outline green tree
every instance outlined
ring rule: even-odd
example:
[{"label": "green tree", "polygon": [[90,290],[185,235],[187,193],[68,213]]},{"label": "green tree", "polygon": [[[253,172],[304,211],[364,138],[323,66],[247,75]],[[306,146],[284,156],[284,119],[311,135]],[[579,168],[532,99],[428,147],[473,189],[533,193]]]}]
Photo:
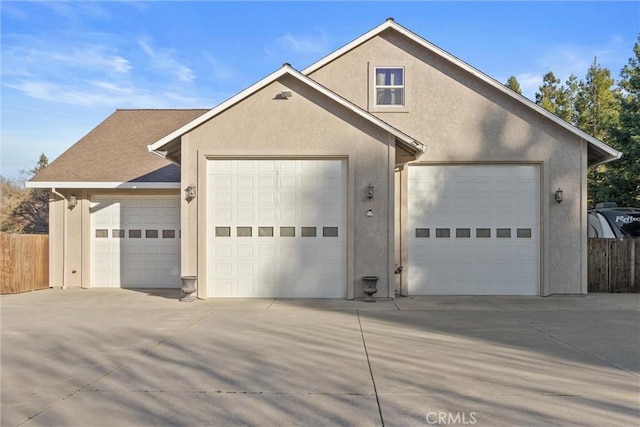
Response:
[{"label": "green tree", "polygon": [[571,74],[565,83],[565,85],[563,88],[565,103],[563,106],[563,110],[562,117],[568,122],[574,125],[577,125],[576,99],[579,87],[579,81],[577,77],[573,74]]},{"label": "green tree", "polygon": [[570,109],[571,103],[569,99],[570,94],[560,83],[560,79],[556,78],[552,71],[549,72],[543,76],[543,83],[539,88],[539,92],[536,92],[535,97],[535,102],[545,109],[566,121],[571,121],[572,115]]},{"label": "green tree", "polygon": [[620,89],[617,96],[620,107],[619,114],[619,120],[611,128],[611,145],[623,153],[622,159],[607,164],[606,179],[606,196],[612,200],[623,206],[640,207],[640,37],[639,35],[633,50],[634,56],[630,58],[620,73],[621,80],[617,83]]},{"label": "green tree", "polygon": [[49,189],[27,189],[24,185],[25,180],[48,165],[48,158],[41,153],[37,166],[31,170],[23,171],[23,177],[14,181],[0,176],[1,203],[0,208],[0,231],[10,233],[47,234],[48,230],[49,195]]},{"label": "green tree", "polygon": [[507,81],[505,85],[507,87],[519,94],[522,95],[522,92],[521,87],[515,76],[510,76]]},{"label": "green tree", "polygon": [[[614,87],[615,81],[611,76],[611,72],[597,63],[597,59],[595,58],[588,70],[585,79],[578,82],[575,100],[575,110],[574,117],[576,126],[597,139],[616,148],[616,143],[612,136],[612,131],[619,123],[619,91]],[[619,202],[612,191],[612,178],[615,173],[615,161],[592,168],[588,172],[588,202],[590,206],[599,201],[608,201]]]},{"label": "green tree", "polygon": [[595,58],[587,73],[584,81],[580,81],[578,85],[575,101],[576,119],[576,125],[581,129],[598,139],[605,142],[610,142],[610,132],[613,126],[617,125],[619,113],[619,99],[617,96],[617,91],[614,87],[615,82],[609,70],[600,66]]}]

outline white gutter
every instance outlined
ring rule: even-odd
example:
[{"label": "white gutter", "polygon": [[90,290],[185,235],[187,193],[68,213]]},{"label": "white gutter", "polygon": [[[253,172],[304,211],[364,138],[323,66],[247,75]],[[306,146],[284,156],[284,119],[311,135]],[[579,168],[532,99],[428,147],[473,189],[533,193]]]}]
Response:
[{"label": "white gutter", "polygon": [[588,165],[588,168],[593,168],[610,162],[616,160],[620,159],[622,157],[623,153],[619,152],[619,154],[614,158],[607,159],[599,162]]},{"label": "white gutter", "polygon": [[180,182],[71,182],[49,181],[28,181],[24,184],[28,188],[54,188],[52,187],[63,188],[102,189],[180,189]]},{"label": "white gutter", "polygon": [[63,194],[59,193],[56,189],[52,187],[51,190],[52,193],[62,198],[63,202],[62,209],[63,209],[62,222],[62,283],[61,285],[62,289],[66,289],[65,273],[66,245],[66,203],[68,203],[67,198]]},{"label": "white gutter", "polygon": [[153,150],[151,151],[154,155],[155,154],[164,159],[166,159],[166,157],[168,153],[168,151],[158,150]]}]

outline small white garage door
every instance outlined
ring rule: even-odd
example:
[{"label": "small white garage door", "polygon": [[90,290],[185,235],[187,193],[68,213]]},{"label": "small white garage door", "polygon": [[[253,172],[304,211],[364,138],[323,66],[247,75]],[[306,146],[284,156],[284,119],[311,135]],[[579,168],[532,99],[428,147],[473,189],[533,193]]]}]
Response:
[{"label": "small white garage door", "polygon": [[496,165],[436,166],[410,166],[408,188],[409,248],[407,272],[408,276],[408,293],[415,295],[539,295],[539,168],[533,165]]},{"label": "small white garage door", "polygon": [[344,160],[209,160],[208,165],[207,197],[208,225],[208,297],[241,297],[346,298],[346,165]]},{"label": "small white garage door", "polygon": [[122,197],[101,197],[97,196],[92,198],[91,211],[91,236],[92,241],[91,264],[91,286],[99,287],[168,288],[180,287],[180,201],[178,197],[152,197],[144,198]]}]

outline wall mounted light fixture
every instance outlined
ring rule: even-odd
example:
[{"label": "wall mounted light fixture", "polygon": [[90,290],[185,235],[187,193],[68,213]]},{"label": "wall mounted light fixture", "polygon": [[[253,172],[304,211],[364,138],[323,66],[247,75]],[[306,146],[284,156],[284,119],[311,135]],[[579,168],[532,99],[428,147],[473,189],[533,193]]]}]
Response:
[{"label": "wall mounted light fixture", "polygon": [[287,99],[285,98],[291,98],[292,96],[292,91],[287,89],[283,90],[282,90],[280,94],[281,98]]},{"label": "wall mounted light fixture", "polygon": [[71,209],[72,209],[77,206],[77,197],[74,195],[72,195],[68,197],[68,208]]},{"label": "wall mounted light fixture", "polygon": [[191,200],[197,197],[197,188],[194,186],[189,186],[184,190],[186,195],[186,199],[190,201]]},{"label": "wall mounted light fixture", "polygon": [[555,197],[554,195],[555,200],[557,203],[561,203],[563,200],[563,190],[559,187],[555,192]]},{"label": "wall mounted light fixture", "polygon": [[367,196],[370,200],[371,199],[374,197],[374,186],[370,183],[367,187]]}]

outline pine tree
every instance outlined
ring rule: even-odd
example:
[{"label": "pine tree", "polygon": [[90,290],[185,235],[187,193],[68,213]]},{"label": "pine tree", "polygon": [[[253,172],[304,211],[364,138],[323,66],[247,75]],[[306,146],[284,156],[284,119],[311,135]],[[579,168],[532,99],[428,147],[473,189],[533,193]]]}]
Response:
[{"label": "pine tree", "polygon": [[610,71],[598,64],[595,57],[594,60],[588,71],[584,81],[579,82],[575,103],[576,115],[576,125],[581,129],[598,139],[604,142],[610,142],[610,132],[613,126],[617,125],[619,113],[619,102],[616,95],[618,91],[614,87],[615,82],[611,75]]},{"label": "pine tree", "polygon": [[563,90],[566,104],[564,104],[563,109],[564,110],[561,115],[563,119],[572,124],[577,125],[576,100],[579,86],[579,82],[577,77],[573,74],[571,74],[565,83]]},{"label": "pine tree", "polygon": [[623,155],[621,159],[607,164],[607,184],[608,196],[622,206],[640,207],[640,35],[634,47],[634,56],[630,58],[620,73],[621,80],[617,83],[621,90],[617,94],[620,107],[618,123],[611,128],[611,143],[613,147],[621,151]]},{"label": "pine tree", "polygon": [[571,102],[570,97],[572,93],[560,85],[560,79],[556,78],[552,71],[549,71],[543,78],[543,82],[535,96],[536,97],[535,102],[542,107],[564,120],[570,122],[572,119]]},{"label": "pine tree", "polygon": [[515,76],[510,76],[507,81],[505,85],[507,87],[519,94],[522,95],[522,91],[520,85]]},{"label": "pine tree", "polygon": [[[618,125],[619,111],[619,99],[617,95],[618,91],[614,86],[614,81],[609,70],[597,63],[597,59],[595,57],[593,62],[588,70],[584,80],[578,82],[577,91],[575,99],[575,125],[597,139],[615,147],[611,133],[613,128]],[[611,173],[613,162],[593,168],[588,171],[588,205],[601,201],[609,201],[618,202],[612,192]]]}]

